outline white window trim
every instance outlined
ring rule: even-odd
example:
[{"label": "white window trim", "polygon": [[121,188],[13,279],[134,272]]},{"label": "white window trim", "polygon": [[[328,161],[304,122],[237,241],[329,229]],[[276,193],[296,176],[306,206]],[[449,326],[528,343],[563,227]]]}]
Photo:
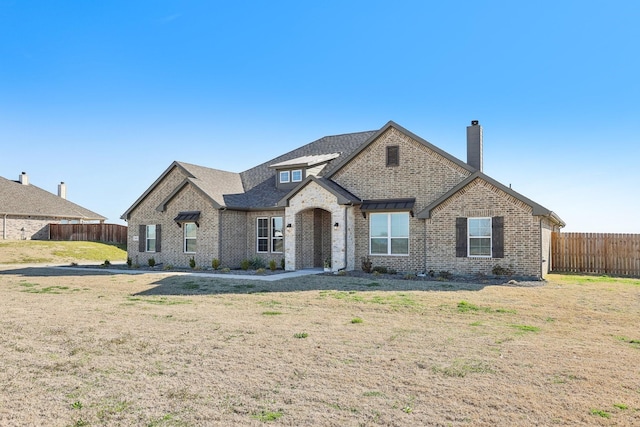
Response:
[{"label": "white window trim", "polygon": [[[410,220],[408,224],[407,247],[407,254],[395,254],[391,253],[391,214],[404,213],[410,218],[410,212],[369,212],[369,256],[389,256],[408,257],[410,254]],[[371,236],[371,216],[378,214],[387,215],[387,227],[388,237],[386,237],[387,241],[387,253],[372,253],[372,247],[371,242],[373,238],[381,238]],[[406,238],[404,237],[392,237],[397,239],[400,238]]]},{"label": "white window trim", "polygon": [[195,240],[196,242],[196,249],[197,247],[197,228],[196,224],[193,222],[185,222],[182,227],[183,229],[183,250],[185,254],[193,254],[197,253],[197,249],[196,251],[190,251],[192,252],[187,251],[187,229],[187,224],[193,224],[196,228],[196,237],[195,239],[191,238],[188,240]]},{"label": "white window trim", "polygon": [[[256,220],[256,253],[269,253],[270,237],[270,222],[269,217],[258,217]],[[267,220],[267,235],[264,237],[259,236],[260,226],[260,220]],[[263,251],[259,250],[260,246],[260,240],[267,240],[267,250]]]},{"label": "white window trim", "polygon": [[[468,217],[467,220],[467,257],[472,258],[492,258],[493,250],[492,221],[492,217]],[[470,234],[470,224],[471,220],[483,220],[488,218],[489,222],[489,236],[476,236],[472,237]],[[471,255],[471,239],[486,239],[489,238],[489,244],[490,250],[488,255]]]},{"label": "white window trim", "polygon": [[[294,169],[296,170],[292,170],[290,175],[291,177],[291,182],[301,182],[303,177],[302,169]],[[294,179],[294,173],[297,173],[295,172],[299,172],[300,175],[300,179]]]},{"label": "white window trim", "polygon": [[[286,170],[288,171],[280,171],[279,174],[279,179],[280,183],[287,183],[291,182],[290,179],[290,171]],[[283,176],[286,176],[286,179],[283,179]]]},{"label": "white window trim", "polygon": [[[150,253],[154,253],[157,251],[155,250],[149,250],[149,241],[152,240],[154,241],[154,247],[156,246],[157,242],[157,229],[155,224],[148,224],[150,225],[146,225],[145,234],[145,252]],[[152,239],[149,238],[149,228],[153,226],[154,232],[154,238]]]}]

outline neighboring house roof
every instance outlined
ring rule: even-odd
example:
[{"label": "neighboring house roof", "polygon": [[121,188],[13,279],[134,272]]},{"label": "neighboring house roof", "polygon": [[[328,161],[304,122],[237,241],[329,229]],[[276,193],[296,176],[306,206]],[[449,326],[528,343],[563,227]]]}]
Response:
[{"label": "neighboring house roof", "polygon": [[562,227],[566,225],[564,221],[556,214],[552,211],[527,198],[526,197],[479,171],[476,171],[464,180],[423,209],[417,215],[418,218],[431,218],[431,211],[443,203],[462,189],[477,179],[483,180],[487,182],[506,193],[532,208],[532,214],[538,216],[546,216]]},{"label": "neighboring house roof", "polygon": [[88,221],[105,221],[107,218],[101,215],[45,190],[31,184],[25,184],[0,177],[0,215],[43,217],[49,217],[67,219],[74,219]]}]

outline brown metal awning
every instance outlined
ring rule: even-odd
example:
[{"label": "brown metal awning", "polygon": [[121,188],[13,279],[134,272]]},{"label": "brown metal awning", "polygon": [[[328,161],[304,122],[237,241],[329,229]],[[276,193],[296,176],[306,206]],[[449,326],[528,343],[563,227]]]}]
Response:
[{"label": "brown metal awning", "polygon": [[183,222],[195,222],[196,226],[199,227],[199,225],[200,211],[186,211],[184,212],[179,212],[179,213],[174,220],[181,227]]},{"label": "brown metal awning", "polygon": [[373,212],[380,211],[378,212],[399,211],[409,211],[412,217],[414,216],[413,209],[415,202],[415,198],[400,198],[396,199],[387,199],[365,200],[361,203],[360,210],[366,218],[366,212]]}]

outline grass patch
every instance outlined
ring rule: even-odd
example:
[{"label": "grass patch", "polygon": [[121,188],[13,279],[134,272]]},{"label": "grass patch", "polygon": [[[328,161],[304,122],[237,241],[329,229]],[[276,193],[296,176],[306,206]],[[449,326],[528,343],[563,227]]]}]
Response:
[{"label": "grass patch", "polygon": [[555,283],[568,284],[588,285],[589,284],[605,285],[612,284],[619,284],[635,286],[640,286],[640,279],[634,278],[626,278],[612,277],[604,275],[603,276],[587,275],[573,275],[549,274],[548,280]]},{"label": "grass patch", "polygon": [[364,392],[363,395],[365,397],[384,397],[384,395],[382,392],[376,391],[366,391],[368,392]]},{"label": "grass patch", "polygon": [[631,339],[627,337],[623,336],[616,336],[615,338],[620,341],[625,343],[629,344],[635,348],[639,348],[640,350],[640,339]]},{"label": "grass patch", "polygon": [[517,329],[522,332],[539,332],[540,328],[535,326],[525,325],[516,324],[512,324],[508,326],[510,326],[513,328]]},{"label": "grass patch", "polygon": [[294,336],[295,338],[302,339],[307,338],[309,334],[305,332],[301,332],[299,333],[295,333]]},{"label": "grass patch", "polygon": [[197,290],[201,287],[200,286],[198,283],[194,282],[186,282],[181,285],[182,288],[186,290]]},{"label": "grass patch", "polygon": [[356,318],[352,318],[351,321],[352,324],[358,324],[363,323],[363,319],[359,317],[354,317]]},{"label": "grass patch", "polygon": [[127,300],[131,302],[142,302],[155,305],[174,305],[187,304],[191,304],[192,302],[191,300],[181,299],[172,299],[165,297],[150,298],[132,297],[128,297]]},{"label": "grass patch", "polygon": [[251,417],[257,420],[264,422],[268,422],[275,421],[282,417],[284,415],[282,411],[262,411],[260,412],[252,415]]},{"label": "grass patch", "polygon": [[23,284],[20,286],[24,286],[27,288],[21,291],[23,292],[41,294],[61,294],[65,291],[69,290],[70,288],[66,286],[50,286],[42,288],[36,288],[37,284]]},{"label": "grass patch", "polygon": [[615,408],[622,410],[626,410],[628,409],[628,405],[619,403],[617,403],[613,405]]},{"label": "grass patch", "polygon": [[273,316],[280,315],[283,313],[279,311],[264,311],[263,313],[262,311],[262,315],[269,316]]},{"label": "grass patch", "polygon": [[607,418],[607,419],[611,418],[611,414],[606,411],[597,409],[591,409],[590,412],[592,415],[596,415],[603,418]]},{"label": "grass patch", "polygon": [[435,366],[431,369],[435,373],[439,373],[449,377],[464,377],[471,373],[494,373],[493,369],[485,362],[474,360],[463,360],[457,359],[449,366],[441,367]]}]

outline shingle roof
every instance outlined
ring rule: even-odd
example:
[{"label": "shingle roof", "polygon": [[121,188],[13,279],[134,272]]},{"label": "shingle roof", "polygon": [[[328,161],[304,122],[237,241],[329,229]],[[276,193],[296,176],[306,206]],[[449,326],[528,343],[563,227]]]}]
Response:
[{"label": "shingle roof", "polygon": [[19,182],[0,177],[0,215],[33,216],[37,216],[70,219],[75,219],[87,221],[106,220],[107,218],[103,216],[56,195],[31,184],[25,185]]},{"label": "shingle roof", "polygon": [[340,153],[331,153],[329,154],[311,155],[299,157],[270,165],[270,167],[275,168],[283,167],[306,166],[312,166],[327,162],[331,160],[340,156]]}]

